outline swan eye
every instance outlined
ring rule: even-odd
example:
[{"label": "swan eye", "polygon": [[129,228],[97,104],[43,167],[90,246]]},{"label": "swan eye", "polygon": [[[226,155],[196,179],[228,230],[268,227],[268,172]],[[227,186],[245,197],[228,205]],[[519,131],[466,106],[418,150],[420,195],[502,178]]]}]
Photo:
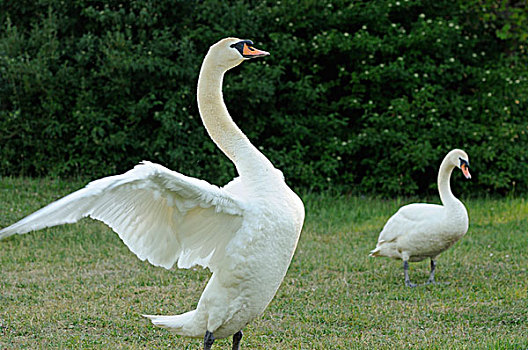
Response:
[{"label": "swan eye", "polygon": [[466,167],[469,168],[469,164],[467,160],[466,162],[466,160],[461,158],[462,157],[459,157],[460,163],[460,167],[462,168]]},{"label": "swan eye", "polygon": [[247,58],[251,58],[265,56],[269,55],[269,52],[263,51],[253,47],[253,42],[250,40],[243,40],[236,43],[230,45],[231,48],[235,48],[240,54],[242,57]]},{"label": "swan eye", "polygon": [[245,43],[248,47],[252,47],[253,46],[253,42],[250,40],[243,40],[236,43],[230,45],[231,48],[235,48],[240,52],[242,53]]}]

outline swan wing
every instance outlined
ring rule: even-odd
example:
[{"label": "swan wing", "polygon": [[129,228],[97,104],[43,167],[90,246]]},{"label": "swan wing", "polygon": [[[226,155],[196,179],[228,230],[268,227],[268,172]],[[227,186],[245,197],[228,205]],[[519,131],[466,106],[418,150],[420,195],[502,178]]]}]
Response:
[{"label": "swan wing", "polygon": [[388,220],[380,234],[378,240],[378,245],[386,242],[390,242],[401,236],[412,233],[425,231],[431,224],[439,219],[443,211],[443,206],[434,204],[418,203],[414,203],[402,207]]},{"label": "swan wing", "polygon": [[75,222],[84,217],[91,217],[105,223],[115,231],[132,252],[142,260],[147,260],[154,265],[169,268],[178,260],[178,267],[187,268],[197,264],[208,268],[224,256],[226,246],[241,226],[244,206],[242,201],[223,189],[201,180],[185,176],[154,163],[144,162],[124,174],[104,178],[91,182],[85,187],[52,203],[10,226],[0,230],[0,238],[62,224]]}]

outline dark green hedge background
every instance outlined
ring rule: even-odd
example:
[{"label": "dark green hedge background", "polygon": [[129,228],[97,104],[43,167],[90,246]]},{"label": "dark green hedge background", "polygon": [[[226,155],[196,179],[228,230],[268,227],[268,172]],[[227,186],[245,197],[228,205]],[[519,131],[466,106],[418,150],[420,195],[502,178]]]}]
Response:
[{"label": "dark green hedge background", "polygon": [[270,57],[245,63],[227,74],[223,93],[232,116],[252,141],[284,172],[287,179],[296,189],[321,190],[331,188],[345,192],[389,195],[434,193],[437,170],[442,158],[451,148],[462,148],[469,153],[474,180],[467,184],[458,173],[454,178],[456,190],[478,193],[526,193],[528,189],[528,81],[526,63],[527,18],[525,1],[458,0],[300,1],[179,1],[169,0],[100,1],[0,0],[0,175],[101,177],[126,171],[143,159],[158,162],[182,173],[222,185],[235,175],[232,164],[219,152],[202,127],[196,104],[196,85],[201,62],[210,45],[227,35],[254,40],[255,46],[271,52]]}]

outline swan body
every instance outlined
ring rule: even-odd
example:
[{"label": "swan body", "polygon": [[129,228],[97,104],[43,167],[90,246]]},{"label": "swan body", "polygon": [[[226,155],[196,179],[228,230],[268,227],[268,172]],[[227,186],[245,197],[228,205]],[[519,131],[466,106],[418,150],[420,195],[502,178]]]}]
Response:
[{"label": "swan body", "polygon": [[52,203],[12,225],[0,231],[0,238],[62,224],[75,222],[84,217],[90,217],[104,222],[114,230],[134,254],[154,265],[169,269],[175,264],[182,269],[197,265],[209,268],[212,274],[195,310],[173,316],[160,316],[146,315],[155,325],[166,328],[180,335],[192,337],[204,337],[207,349],[215,339],[235,335],[233,349],[238,348],[242,328],[262,313],[274,296],[286,273],[297,245],[304,219],[304,207],[302,201],[286,184],[283,176],[262,153],[258,151],[238,128],[230,117],[222,97],[222,82],[224,73],[247,59],[269,54],[252,47],[252,42],[233,38],[226,38],[211,46],[203,62],[198,84],[198,104],[202,120],[211,138],[236,166],[239,176],[222,188],[198,179],[185,176],[154,163],[144,162],[124,174],[103,178],[89,183],[86,187]]},{"label": "swan body", "polygon": [[463,203],[452,194],[450,187],[450,177],[453,169],[457,167],[461,169],[466,178],[470,179],[468,155],[463,151],[456,148],[446,155],[440,167],[438,175],[438,187],[442,205],[419,203],[410,204],[402,207],[388,220],[380,234],[376,248],[370,252],[370,256],[377,257],[381,256],[403,260],[404,264],[405,280],[406,285],[413,286],[408,277],[408,262],[414,262],[421,261],[427,258],[431,258],[431,272],[428,282],[434,284],[434,271],[436,264],[436,257],[457,242],[468,231],[469,221],[467,211]]}]

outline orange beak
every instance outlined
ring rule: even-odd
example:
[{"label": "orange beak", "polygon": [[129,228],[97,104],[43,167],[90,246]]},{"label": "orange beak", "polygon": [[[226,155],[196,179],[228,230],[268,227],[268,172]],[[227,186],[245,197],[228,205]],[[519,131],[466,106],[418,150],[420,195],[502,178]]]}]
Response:
[{"label": "orange beak", "polygon": [[471,175],[470,175],[468,166],[466,164],[462,164],[461,166],[461,170],[466,178],[467,179],[471,179]]},{"label": "orange beak", "polygon": [[242,53],[243,57],[250,58],[265,56],[270,55],[270,53],[262,50],[257,49],[252,46],[250,46],[246,43],[244,43],[243,49]]}]

